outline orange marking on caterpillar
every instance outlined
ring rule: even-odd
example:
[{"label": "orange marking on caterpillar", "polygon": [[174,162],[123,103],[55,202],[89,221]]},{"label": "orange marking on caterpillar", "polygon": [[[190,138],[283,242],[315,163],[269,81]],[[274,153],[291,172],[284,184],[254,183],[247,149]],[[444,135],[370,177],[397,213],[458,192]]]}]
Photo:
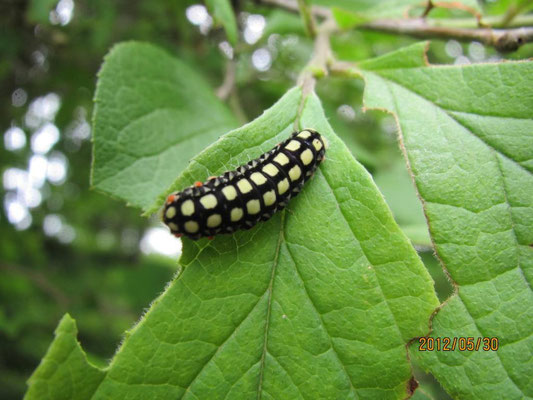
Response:
[{"label": "orange marking on caterpillar", "polygon": [[203,185],[203,183],[199,181],[196,181],[194,184],[195,187],[202,187]]},{"label": "orange marking on caterpillar", "polygon": [[176,197],[176,195],[172,194],[170,194],[167,198],[166,203],[169,204],[175,201]]}]

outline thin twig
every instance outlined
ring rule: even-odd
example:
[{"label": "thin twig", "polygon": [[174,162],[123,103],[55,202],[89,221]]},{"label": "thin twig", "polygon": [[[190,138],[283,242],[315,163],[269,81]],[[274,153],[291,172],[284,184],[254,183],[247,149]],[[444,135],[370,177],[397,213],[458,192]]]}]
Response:
[{"label": "thin twig", "polygon": [[[486,27],[499,28],[512,28],[528,26],[533,26],[533,14],[528,14],[526,15],[519,15],[511,21],[505,27],[501,23],[502,16],[487,16],[483,17],[483,22]],[[473,18],[436,18],[432,19],[426,19],[427,24],[431,26],[439,26],[453,28],[478,28],[479,26],[477,19]]]},{"label": "thin twig", "polygon": [[226,64],[226,69],[224,79],[222,84],[216,90],[216,94],[220,99],[225,100],[228,98],[234,89],[235,82],[236,64],[234,60],[228,60]]},{"label": "thin twig", "polygon": [[308,35],[313,38],[316,36],[316,28],[314,19],[313,15],[311,11],[311,7],[307,3],[308,0],[298,0],[298,5],[300,13],[307,31]]},{"label": "thin twig", "polygon": [[428,0],[426,7],[422,15],[422,18],[425,18],[434,7],[432,0]]},{"label": "thin twig", "polygon": [[527,0],[517,4],[511,4],[508,9],[501,22],[501,26],[504,27],[508,26],[514,18],[528,7],[530,6],[533,1],[533,0]]}]

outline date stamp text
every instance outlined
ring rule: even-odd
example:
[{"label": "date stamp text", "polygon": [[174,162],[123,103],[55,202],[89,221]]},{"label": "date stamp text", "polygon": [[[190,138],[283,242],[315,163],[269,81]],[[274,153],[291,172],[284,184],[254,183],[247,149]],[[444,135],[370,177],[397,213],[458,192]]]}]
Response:
[{"label": "date stamp text", "polygon": [[419,351],[453,351],[457,350],[462,351],[497,351],[499,347],[499,341],[497,337],[421,337],[419,340]]}]

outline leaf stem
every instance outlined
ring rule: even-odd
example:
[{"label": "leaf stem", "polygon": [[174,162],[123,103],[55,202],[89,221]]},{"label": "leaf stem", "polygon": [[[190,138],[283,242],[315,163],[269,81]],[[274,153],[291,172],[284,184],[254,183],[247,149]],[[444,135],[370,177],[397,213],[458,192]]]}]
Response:
[{"label": "leaf stem", "polygon": [[302,96],[297,114],[298,116],[295,121],[295,129],[297,129],[297,121],[299,118],[303,109],[307,96],[314,91],[317,79],[328,75],[328,65],[333,59],[333,57],[330,45],[330,34],[336,29],[336,25],[332,17],[330,17],[320,25],[314,42],[314,46],[313,55],[306,66],[299,75],[297,83],[302,89]]}]

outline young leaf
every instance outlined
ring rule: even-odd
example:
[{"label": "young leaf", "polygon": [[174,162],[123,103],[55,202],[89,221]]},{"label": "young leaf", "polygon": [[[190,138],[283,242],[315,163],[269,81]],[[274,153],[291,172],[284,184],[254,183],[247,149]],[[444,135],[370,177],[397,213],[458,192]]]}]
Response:
[{"label": "young leaf", "polygon": [[226,135],[195,158],[173,187],[178,188],[235,167],[269,149],[292,132],[295,123],[318,130],[329,140],[327,159],[286,210],[250,230],[195,242],[185,238],[182,259],[183,272],[168,287],[125,340],[107,370],[106,375],[91,399],[118,398],[140,399],[245,398],[404,398],[410,393],[411,371],[406,354],[406,344],[412,337],[427,334],[429,316],[438,304],[430,277],[408,240],[402,233],[369,175],[332,131],[316,95],[310,94],[298,115],[302,95],[300,89],[293,89],[255,121]]},{"label": "young leaf", "polygon": [[533,103],[533,62],[511,62],[462,66],[430,66],[425,63],[425,45],[421,43],[382,57],[360,64],[366,84],[364,102],[367,107],[385,109],[395,114],[399,123],[401,143],[421,197],[437,253],[456,286],[456,293],[443,306],[432,321],[432,337],[475,337],[496,337],[500,343],[497,351],[433,351],[419,352],[417,343],[411,349],[411,354],[433,373],[451,395],[463,398],[521,398],[533,396],[533,359],[530,352],[533,347],[533,294],[531,290],[533,274],[533,123],[531,119]]},{"label": "young leaf", "polygon": [[107,56],[100,72],[95,98],[94,125],[94,157],[92,175],[92,183],[94,187],[144,210],[152,206],[155,198],[166,189],[187,165],[189,160],[220,135],[236,125],[234,118],[222,103],[214,96],[213,91],[198,74],[166,52],[148,44],[131,42],[116,45]]},{"label": "young leaf", "polygon": [[28,399],[51,400],[81,400],[90,399],[92,395],[105,376],[105,372],[89,364],[84,353],[76,339],[77,331],[75,322],[67,313],[61,320],[55,332],[55,338],[42,361],[29,380],[29,388],[24,398]]},{"label": "young leaf", "polygon": [[231,5],[229,0],[206,0],[206,4],[213,15],[216,22],[221,23],[225,30],[228,39],[231,44],[234,45],[237,43],[238,35],[237,24],[235,16]]}]

